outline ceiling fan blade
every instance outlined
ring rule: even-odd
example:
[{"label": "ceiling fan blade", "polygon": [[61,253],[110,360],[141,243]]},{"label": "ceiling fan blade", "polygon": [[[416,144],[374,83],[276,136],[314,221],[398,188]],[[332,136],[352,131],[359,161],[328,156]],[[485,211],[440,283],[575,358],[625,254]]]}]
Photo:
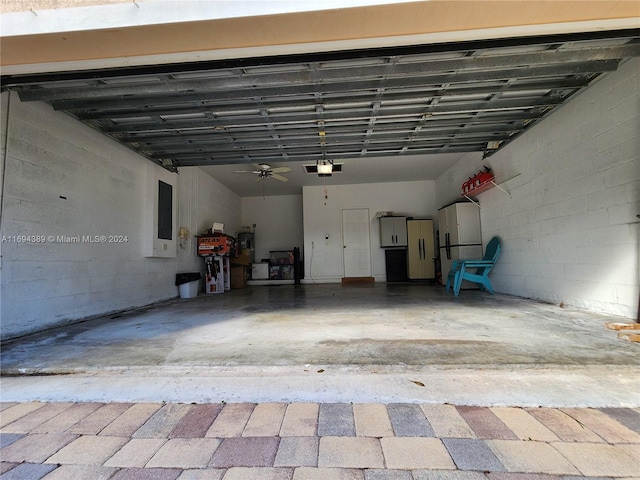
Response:
[{"label": "ceiling fan blade", "polygon": [[285,166],[283,167],[279,167],[273,168],[270,170],[274,173],[279,173],[290,172],[291,170],[291,168]]},{"label": "ceiling fan blade", "polygon": [[270,178],[273,178],[283,182],[287,182],[289,180],[288,178],[278,174],[272,174],[271,173]]},{"label": "ceiling fan blade", "polygon": [[246,170],[242,170],[240,171],[234,171],[234,173],[256,173],[258,172]]}]

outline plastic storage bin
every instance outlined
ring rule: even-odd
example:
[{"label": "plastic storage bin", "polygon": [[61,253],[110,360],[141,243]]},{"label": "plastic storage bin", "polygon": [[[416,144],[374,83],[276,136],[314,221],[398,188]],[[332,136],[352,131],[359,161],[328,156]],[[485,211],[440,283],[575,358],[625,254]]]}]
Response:
[{"label": "plastic storage bin", "polygon": [[269,263],[260,263],[258,264],[252,264],[252,279],[256,280],[269,279]]},{"label": "plastic storage bin", "polygon": [[270,266],[281,265],[293,265],[294,261],[293,250],[287,250],[285,251],[270,251]]}]

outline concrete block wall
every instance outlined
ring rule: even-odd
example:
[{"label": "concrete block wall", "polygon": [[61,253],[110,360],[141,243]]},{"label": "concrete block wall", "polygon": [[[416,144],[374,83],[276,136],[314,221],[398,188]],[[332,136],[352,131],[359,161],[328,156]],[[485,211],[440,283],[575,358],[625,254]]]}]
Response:
[{"label": "concrete block wall", "polygon": [[221,223],[225,225],[225,233],[233,236],[240,229],[241,209],[241,198],[198,167],[180,168],[179,179],[178,227],[186,227],[190,233],[189,239],[178,246],[177,252],[178,264],[178,272],[204,272],[204,262],[197,254],[197,242],[195,236],[212,227],[213,223]]},{"label": "concrete block wall", "polygon": [[498,183],[509,192],[510,196],[495,188],[479,195],[484,243],[496,234],[503,239],[503,253],[492,275],[492,283],[499,292],[633,318],[637,316],[639,292],[639,227],[636,216],[640,211],[640,59],[633,59],[598,81],[502,150],[485,160],[460,161],[437,180],[438,204],[442,205],[455,198],[463,181],[486,164],[493,169]]},{"label": "concrete block wall", "polygon": [[[178,296],[178,290],[174,283],[176,273],[200,268],[201,261],[195,256],[195,240],[190,239],[189,249],[179,248],[175,258],[144,258],[143,253],[143,224],[148,161],[106,137],[42,103],[21,103],[16,94],[2,93],[3,128],[7,126],[7,136],[2,145],[5,149],[3,205],[1,229],[1,310],[3,339],[92,316],[149,304]],[[215,221],[240,222],[240,199],[200,169],[194,168],[178,174],[178,227],[184,223],[194,233],[206,224]],[[107,242],[89,242],[96,236],[107,236]]]}]

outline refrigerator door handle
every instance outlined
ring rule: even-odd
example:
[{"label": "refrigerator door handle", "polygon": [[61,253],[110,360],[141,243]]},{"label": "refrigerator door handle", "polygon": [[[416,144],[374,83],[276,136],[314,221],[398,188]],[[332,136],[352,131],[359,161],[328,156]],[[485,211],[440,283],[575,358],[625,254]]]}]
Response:
[{"label": "refrigerator door handle", "polygon": [[426,259],[426,253],[425,242],[424,238],[421,239],[422,243],[422,250],[423,254],[422,258],[423,260]]},{"label": "refrigerator door handle", "polygon": [[419,255],[419,259],[422,259],[423,258],[422,253],[422,249],[420,241],[420,239],[418,239],[418,245]]}]

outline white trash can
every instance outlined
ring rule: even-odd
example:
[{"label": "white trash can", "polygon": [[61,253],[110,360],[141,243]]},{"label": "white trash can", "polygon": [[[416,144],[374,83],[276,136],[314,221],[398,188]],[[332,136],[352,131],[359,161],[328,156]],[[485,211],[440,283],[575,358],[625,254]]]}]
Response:
[{"label": "white trash can", "polygon": [[193,298],[197,297],[199,288],[199,280],[191,281],[192,282],[184,283],[179,285],[179,292],[180,298]]},{"label": "white trash can", "polygon": [[193,298],[197,296],[199,291],[199,286],[201,277],[201,273],[195,272],[193,273],[182,273],[176,274],[176,282],[175,282],[179,289],[179,298]]}]

